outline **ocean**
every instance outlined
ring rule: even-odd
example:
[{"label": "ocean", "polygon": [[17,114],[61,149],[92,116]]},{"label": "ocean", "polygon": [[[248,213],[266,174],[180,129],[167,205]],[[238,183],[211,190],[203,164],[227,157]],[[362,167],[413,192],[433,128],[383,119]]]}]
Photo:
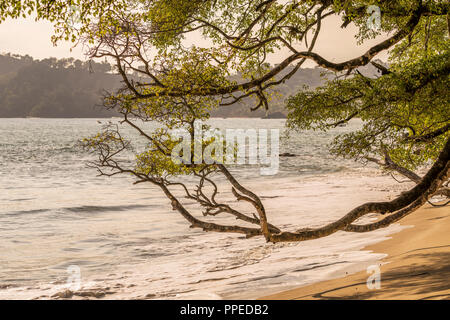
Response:
[{"label": "ocean", "polygon": [[[326,238],[296,243],[267,244],[261,236],[245,240],[242,235],[209,233],[189,228],[189,224],[173,210],[161,191],[152,185],[136,184],[130,176],[101,177],[86,164],[95,157],[79,148],[78,141],[99,131],[102,124],[119,119],[0,119],[0,299],[43,299],[60,296],[69,288],[73,267],[78,271],[79,286],[71,298],[150,299],[248,299],[338,276],[344,272],[357,271],[377,262],[383,256],[363,249],[367,245],[386,239],[403,228],[397,224],[371,233],[357,234],[338,232]],[[336,128],[327,133],[311,131],[284,133],[285,119],[210,119],[211,126],[221,128],[264,128],[281,130],[280,152],[294,153],[296,157],[281,157],[278,174],[270,176],[261,176],[257,165],[233,165],[230,170],[242,184],[261,196],[270,222],[287,230],[320,226],[336,219],[363,202],[390,199],[407,188],[408,184],[399,184],[375,167],[337,158],[329,154],[327,145],[336,134],[351,131],[361,125],[359,120],[351,121],[348,126]],[[139,137],[129,129],[124,129],[143,147]],[[219,185],[229,192],[224,181],[219,180]],[[148,131],[155,127],[150,124],[146,124]],[[377,216],[370,216],[363,219],[370,220]]]}]

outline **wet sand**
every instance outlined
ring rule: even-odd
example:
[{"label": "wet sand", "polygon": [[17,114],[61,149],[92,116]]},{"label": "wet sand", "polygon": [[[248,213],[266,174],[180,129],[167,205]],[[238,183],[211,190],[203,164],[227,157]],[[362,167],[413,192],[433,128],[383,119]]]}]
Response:
[{"label": "wet sand", "polygon": [[288,300],[344,299],[450,299],[450,207],[434,208],[428,204],[400,221],[401,225],[409,227],[394,235],[388,240],[364,248],[364,250],[370,250],[376,253],[384,253],[389,255],[379,262],[380,278],[380,288],[369,289],[367,285],[368,278],[373,274],[365,270],[360,272],[339,278],[325,281],[260,298],[262,299]]}]

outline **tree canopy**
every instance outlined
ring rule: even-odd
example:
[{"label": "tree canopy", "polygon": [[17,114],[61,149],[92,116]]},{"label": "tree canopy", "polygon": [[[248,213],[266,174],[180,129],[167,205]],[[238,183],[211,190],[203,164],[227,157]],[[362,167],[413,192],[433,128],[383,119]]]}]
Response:
[{"label": "tree canopy", "polygon": [[[137,183],[148,182],[159,186],[177,210],[194,226],[209,231],[244,233],[248,236],[263,235],[267,241],[299,241],[326,236],[340,230],[362,232],[384,227],[410,213],[423,204],[440,189],[448,183],[450,147],[449,134],[448,72],[449,2],[434,0],[397,0],[393,1],[331,0],[280,1],[272,0],[181,0],[173,1],[127,0],[21,1],[5,0],[0,6],[0,19],[36,13],[38,19],[47,19],[55,23],[54,41],[65,39],[86,43],[91,58],[107,58],[115,63],[115,69],[121,76],[125,86],[105,99],[105,106],[122,114],[124,123],[129,125],[150,141],[148,151],[136,155],[135,166],[121,162],[120,153],[131,150],[133,142],[122,136],[117,127],[106,127],[105,131],[85,141],[87,147],[96,151],[99,157],[94,166],[104,175],[127,173],[136,177]],[[305,88],[288,99],[289,126],[294,129],[326,129],[359,116],[364,122],[363,129],[339,137],[333,142],[332,151],[339,155],[378,163],[407,173],[421,165],[428,165],[429,171],[416,181],[417,186],[388,202],[366,203],[350,211],[339,220],[319,228],[284,232],[270,224],[262,202],[258,196],[241,185],[222,163],[204,164],[176,164],[170,156],[176,143],[169,137],[167,129],[186,129],[192,133],[195,120],[208,118],[212,110],[229,106],[248,98],[254,99],[252,110],[269,109],[278,87],[299,71],[307,59],[328,70],[326,84],[315,89]],[[342,33],[351,24],[356,26],[360,44],[382,34],[389,34],[364,53],[335,63],[319,54],[314,50],[323,24],[328,17],[338,15],[342,20]],[[203,209],[204,217],[225,213],[258,227],[246,227],[239,225],[222,225],[198,218],[188,210],[170,189],[177,186],[186,192],[186,197],[197,202]],[[230,184],[235,198],[250,203],[256,213],[247,215],[217,200],[218,188],[212,177],[215,173],[223,175]],[[150,133],[144,131],[133,119],[161,122],[166,128]],[[354,222],[370,212],[386,215],[377,222],[362,225]],[[381,71],[377,77],[366,77],[357,68],[371,64]],[[192,193],[180,179],[185,175],[196,177],[199,181]],[[367,9],[375,5],[379,10],[380,25],[374,27]],[[277,54],[281,48],[290,52],[274,66],[267,63],[269,57]],[[386,65],[375,62],[377,54],[390,49],[390,62]],[[189,41],[196,35],[202,36],[207,45],[200,45]],[[212,188],[212,192],[206,196],[205,184]],[[214,142],[213,138],[203,144],[202,149]],[[78,14],[74,20],[74,5]],[[231,77],[238,72],[239,79]]]}]

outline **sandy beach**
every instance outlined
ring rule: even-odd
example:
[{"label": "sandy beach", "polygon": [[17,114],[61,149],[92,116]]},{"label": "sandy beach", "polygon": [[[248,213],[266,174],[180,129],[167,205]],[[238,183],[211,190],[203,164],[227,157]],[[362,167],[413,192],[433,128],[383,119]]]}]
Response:
[{"label": "sandy beach", "polygon": [[368,289],[367,280],[370,275],[366,270],[338,278],[290,290],[261,298],[261,299],[286,300],[344,299],[450,299],[450,207],[436,208],[427,205],[403,219],[400,223],[407,228],[396,234],[390,239],[364,248],[373,252],[387,254],[387,257],[379,262],[381,280],[379,289]]}]

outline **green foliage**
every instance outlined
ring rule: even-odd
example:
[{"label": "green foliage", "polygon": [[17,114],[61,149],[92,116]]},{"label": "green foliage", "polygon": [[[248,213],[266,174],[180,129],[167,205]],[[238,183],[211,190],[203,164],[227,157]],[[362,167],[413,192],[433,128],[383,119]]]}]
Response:
[{"label": "green foliage", "polygon": [[[339,77],[314,90],[306,88],[288,100],[289,126],[296,129],[326,129],[355,117],[361,118],[365,124],[359,131],[336,138],[331,149],[338,155],[360,159],[389,153],[392,159],[412,169],[435,158],[448,133],[432,134],[449,124],[448,77],[448,16],[441,14],[448,11],[448,1],[433,0],[351,0],[317,1],[185,0],[118,0],[55,0],[25,1],[3,0],[0,5],[0,21],[35,14],[37,19],[47,19],[55,24],[54,42],[60,40],[83,41],[89,45],[92,57],[113,57],[126,84],[124,88],[105,100],[106,106],[128,116],[147,121],[159,121],[166,129],[192,128],[194,119],[207,119],[222,100],[233,99],[240,102],[249,97],[256,97],[258,105],[267,106],[278,87],[283,88],[283,81],[277,82],[281,74],[270,73],[277,68],[267,64],[267,57],[284,48],[291,52],[291,64],[299,63],[301,57],[311,53],[311,33],[320,30],[320,22],[324,15],[339,14],[342,18],[344,27],[352,22],[358,29],[357,39],[361,43],[382,33],[397,33],[417,17],[419,23],[390,53],[389,72],[375,79],[353,72]],[[166,166],[169,173],[176,173],[164,155],[145,153],[138,157],[146,171],[161,174],[158,168]],[[381,13],[381,29],[373,30],[367,24],[367,8],[371,5],[379,6]],[[211,45],[204,48],[185,42],[194,33],[201,34]],[[310,50],[296,57],[297,52],[293,45],[305,45]],[[159,133],[149,139],[164,144],[164,134]],[[283,69],[296,71],[295,66],[285,63]],[[158,163],[156,170],[149,169],[148,163]],[[234,81],[231,76],[237,73],[241,81]]]},{"label": "green foliage", "polygon": [[63,40],[75,42],[81,34],[88,34],[95,36],[90,31],[90,24],[96,19],[113,22],[113,12],[119,12],[127,8],[131,8],[131,4],[135,1],[119,0],[23,0],[2,0],[0,3],[0,22],[8,18],[24,18],[28,16],[34,16],[36,20],[47,20],[53,22],[55,31],[53,38],[54,42]]},{"label": "green foliage", "polygon": [[[310,10],[317,1],[289,1],[283,4],[275,1],[266,7],[261,6],[265,1],[234,0],[230,1],[190,0],[156,1],[142,0],[27,0],[23,1],[5,0],[0,3],[0,22],[5,19],[33,15],[39,20],[45,19],[53,22],[56,30],[52,40],[56,43],[61,40],[82,41],[94,46],[106,42],[113,37],[121,36],[123,40],[135,40],[137,34],[145,38],[145,43],[158,52],[155,61],[168,55],[175,60],[198,58],[198,49],[184,48],[183,40],[195,30],[213,43],[212,47],[204,48],[203,56],[209,55],[208,61],[214,61],[223,73],[220,77],[237,72],[245,79],[256,78],[267,70],[267,66],[264,62],[267,56],[283,46],[280,42],[271,40],[282,36],[287,43],[304,40],[304,35],[292,30],[301,30],[317,18],[314,10]],[[224,42],[223,36],[226,32],[233,36],[228,42]],[[289,27],[272,28],[273,23],[281,23]],[[264,47],[258,46],[263,41]]]},{"label": "green foliage", "polygon": [[448,131],[424,140],[419,137],[428,137],[450,123],[450,104],[448,92],[449,84],[450,58],[448,32],[445,17],[424,17],[420,23],[413,37],[404,40],[391,52],[389,72],[375,79],[366,77],[359,73],[349,77],[340,76],[315,90],[304,90],[289,99],[287,105],[289,111],[288,126],[294,129],[315,129],[326,130],[352,118],[357,117],[363,120],[363,127],[355,132],[338,136],[332,143],[331,150],[336,154],[344,157],[364,160],[373,156],[383,157],[386,151],[394,161],[403,166],[412,169],[436,159],[446,140],[450,135]]}]

